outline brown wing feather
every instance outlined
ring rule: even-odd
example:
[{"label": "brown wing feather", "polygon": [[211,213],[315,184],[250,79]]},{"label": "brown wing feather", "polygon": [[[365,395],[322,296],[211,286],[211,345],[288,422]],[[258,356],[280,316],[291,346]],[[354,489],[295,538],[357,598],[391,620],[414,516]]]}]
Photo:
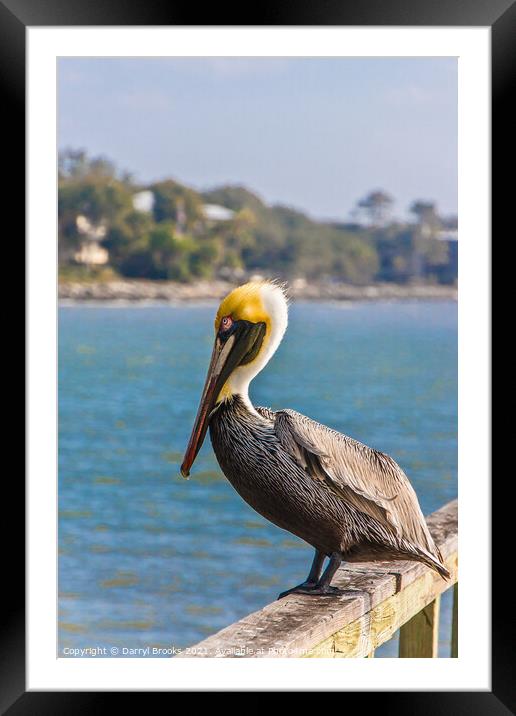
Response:
[{"label": "brown wing feather", "polygon": [[283,410],[275,413],[275,431],[285,450],[316,479],[325,480],[338,495],[359,510],[375,518],[398,539],[403,539],[441,561],[441,556],[429,532],[415,492],[407,477],[394,460],[387,455],[370,448],[293,410]]}]

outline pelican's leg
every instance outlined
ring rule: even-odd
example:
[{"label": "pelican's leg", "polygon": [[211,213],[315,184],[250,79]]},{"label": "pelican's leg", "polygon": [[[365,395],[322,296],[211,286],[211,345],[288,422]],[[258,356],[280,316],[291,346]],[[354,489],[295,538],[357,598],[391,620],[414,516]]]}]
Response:
[{"label": "pelican's leg", "polygon": [[330,586],[333,578],[342,561],[342,557],[341,553],[335,552],[330,555],[330,560],[325,570],[315,586],[310,593],[316,595],[322,595],[335,594],[341,592],[338,588]]},{"label": "pelican's leg", "polygon": [[307,580],[302,584],[306,585],[313,584],[315,587],[321,575],[322,568],[326,555],[322,552],[315,550],[315,554]]},{"label": "pelican's leg", "polygon": [[321,573],[324,560],[326,555],[322,552],[316,550],[310,571],[306,581],[289,590],[281,593],[278,597],[278,599],[293,593],[310,593],[317,586]]}]

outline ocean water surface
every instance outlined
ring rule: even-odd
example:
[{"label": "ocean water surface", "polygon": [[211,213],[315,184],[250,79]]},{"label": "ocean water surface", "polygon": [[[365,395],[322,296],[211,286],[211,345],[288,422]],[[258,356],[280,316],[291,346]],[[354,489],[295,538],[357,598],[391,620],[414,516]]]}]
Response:
[{"label": "ocean water surface", "polygon": [[[59,313],[59,656],[78,653],[70,650],[102,646],[124,657],[138,654],[133,649],[178,649],[196,642],[275,599],[279,592],[304,580],[312,560],[312,547],[265,521],[241,500],[219,470],[207,438],[187,482],[179,475],[179,468],[196,411],[213,342],[214,305],[108,307],[88,305],[62,306]],[[291,306],[289,329],[275,357],[253,383],[250,397],[258,405],[293,408],[393,456],[410,477],[426,515],[457,496],[457,309],[453,302],[348,304],[300,303]],[[449,656],[450,590],[442,598],[440,655]],[[375,652],[377,657],[396,656],[396,640],[392,640]]]}]

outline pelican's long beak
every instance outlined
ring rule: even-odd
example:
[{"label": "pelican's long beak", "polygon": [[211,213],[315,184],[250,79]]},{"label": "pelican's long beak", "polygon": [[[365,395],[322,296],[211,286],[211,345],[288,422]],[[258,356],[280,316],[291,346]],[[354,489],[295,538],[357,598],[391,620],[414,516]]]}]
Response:
[{"label": "pelican's long beak", "polygon": [[203,443],[208,427],[210,418],[218,397],[225,383],[235,368],[244,363],[248,362],[254,358],[261,344],[265,331],[265,323],[253,323],[246,321],[236,321],[229,336],[217,334],[207,375],[197,414],[181,468],[181,474],[185,477],[189,476],[191,467]]}]

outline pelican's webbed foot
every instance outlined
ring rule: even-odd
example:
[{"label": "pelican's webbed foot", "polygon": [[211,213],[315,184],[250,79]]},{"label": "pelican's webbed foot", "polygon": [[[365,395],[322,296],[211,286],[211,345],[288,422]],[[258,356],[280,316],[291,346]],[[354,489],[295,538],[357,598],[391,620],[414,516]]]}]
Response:
[{"label": "pelican's webbed foot", "polygon": [[294,587],[279,594],[278,599],[280,599],[290,594],[311,594],[317,587],[317,583],[315,582],[306,581]]},{"label": "pelican's webbed foot", "polygon": [[305,594],[313,596],[332,596],[340,594],[342,592],[339,588],[328,585],[322,585],[305,582],[289,590],[287,590],[279,594],[278,599],[280,599],[291,594]]}]

